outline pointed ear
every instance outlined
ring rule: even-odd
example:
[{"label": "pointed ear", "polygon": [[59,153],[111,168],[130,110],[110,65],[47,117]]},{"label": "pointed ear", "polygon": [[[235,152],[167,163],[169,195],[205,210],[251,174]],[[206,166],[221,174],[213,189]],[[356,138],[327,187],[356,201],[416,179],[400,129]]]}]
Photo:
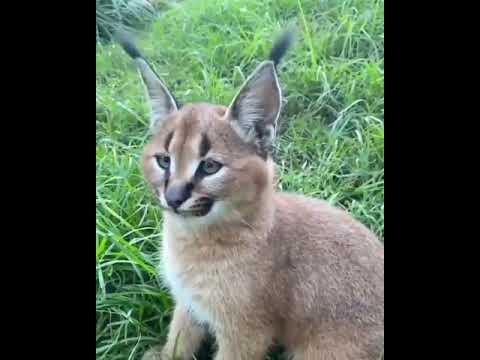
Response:
[{"label": "pointed ear", "polygon": [[270,152],[274,141],[278,118],[280,114],[282,97],[275,66],[273,61],[266,61],[261,63],[244,84],[229,107],[226,116],[231,122],[233,127],[238,134],[244,141],[254,143],[257,145],[261,153],[265,156]]},{"label": "pointed ear", "polygon": [[116,32],[114,36],[125,52],[135,61],[144,83],[151,108],[150,121],[150,131],[154,132],[170,113],[178,110],[178,105],[175,99],[168,90],[166,86],[162,82],[159,77],[148,63],[135,44],[131,35],[122,30]]},{"label": "pointed ear", "polygon": [[171,113],[178,110],[178,106],[175,99],[148,63],[143,58],[139,57],[135,59],[135,60],[145,86],[151,109],[150,120],[150,130],[153,132],[166,118]]}]

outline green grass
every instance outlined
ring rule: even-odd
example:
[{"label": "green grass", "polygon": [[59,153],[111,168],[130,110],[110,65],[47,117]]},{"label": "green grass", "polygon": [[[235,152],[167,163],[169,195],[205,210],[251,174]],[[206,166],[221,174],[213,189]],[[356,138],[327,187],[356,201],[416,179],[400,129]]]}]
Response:
[{"label": "green grass", "polygon": [[96,0],[96,35],[97,41],[108,41],[116,30],[121,30],[132,31],[145,28],[153,21],[157,18],[157,13],[166,7],[168,0],[157,0],[153,1],[149,0]]},{"label": "green grass", "polygon": [[[296,25],[300,31],[298,42],[281,67],[280,76],[287,102],[283,114],[283,130],[276,153],[283,189],[326,199],[346,209],[367,225],[383,239],[384,231],[384,23],[383,0],[264,0],[211,0],[207,1],[185,1],[164,13],[141,42],[141,47],[181,102],[205,100],[216,103],[227,104],[250,71],[266,56],[275,34],[287,26]],[[146,140],[147,106],[138,76],[129,60],[118,47],[97,45],[96,59],[96,359],[139,359],[145,349],[164,338],[173,303],[168,294],[161,290],[155,271],[162,225],[161,215],[143,181],[139,169],[139,155]]]}]

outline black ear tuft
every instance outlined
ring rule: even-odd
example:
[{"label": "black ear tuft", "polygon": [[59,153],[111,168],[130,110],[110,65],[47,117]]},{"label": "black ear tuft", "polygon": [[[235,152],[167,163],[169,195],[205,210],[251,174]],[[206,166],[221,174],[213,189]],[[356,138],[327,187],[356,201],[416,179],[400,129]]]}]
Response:
[{"label": "black ear tuft", "polygon": [[179,105],[178,102],[165,85],[153,68],[144,57],[136,46],[134,41],[131,35],[123,31],[118,31],[115,35],[115,40],[120,44],[123,49],[134,61],[140,73],[147,91],[151,106],[150,125],[151,131],[156,131],[157,125],[165,120],[170,113],[179,109]]},{"label": "black ear tuft", "polygon": [[276,40],[270,53],[269,60],[273,61],[276,68],[285,54],[292,44],[294,39],[293,33],[290,31],[286,31]]},{"label": "black ear tuft", "polygon": [[133,59],[144,58],[143,56],[135,44],[135,43],[131,35],[125,32],[121,31],[117,31],[114,36],[115,40],[119,43],[126,53]]},{"label": "black ear tuft", "polygon": [[[114,35],[114,39],[118,42],[125,52],[134,60],[142,59],[150,68],[150,69],[158,78],[158,74],[154,70],[148,63],[146,59],[137,47],[134,40],[132,35],[124,31],[117,31]],[[182,105],[172,94],[169,94],[175,103],[178,110]]]}]

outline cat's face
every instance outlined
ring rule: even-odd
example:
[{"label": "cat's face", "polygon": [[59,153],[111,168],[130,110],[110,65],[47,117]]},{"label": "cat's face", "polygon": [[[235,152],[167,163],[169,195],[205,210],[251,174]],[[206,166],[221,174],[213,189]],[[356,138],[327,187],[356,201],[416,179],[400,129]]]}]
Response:
[{"label": "cat's face", "polygon": [[180,108],[172,95],[151,67],[131,44],[124,44],[127,51],[135,60],[146,88],[151,108],[150,130],[153,135],[152,141],[146,146],[143,158],[143,168],[145,177],[154,190],[162,207],[176,216],[186,219],[205,218],[212,221],[222,219],[230,213],[251,211],[259,199],[263,189],[272,185],[273,172],[270,154],[274,139],[281,107],[281,93],[276,72],[275,61],[263,61],[247,80],[228,107],[219,106],[202,103],[193,104]]},{"label": "cat's face", "polygon": [[211,220],[219,220],[254,204],[264,189],[271,185],[272,172],[271,161],[261,154],[254,143],[244,141],[232,125],[227,108],[208,104],[191,104],[173,112],[156,128],[152,141],[145,148],[143,159],[143,171],[146,179],[153,189],[162,208],[183,218],[205,218]]}]

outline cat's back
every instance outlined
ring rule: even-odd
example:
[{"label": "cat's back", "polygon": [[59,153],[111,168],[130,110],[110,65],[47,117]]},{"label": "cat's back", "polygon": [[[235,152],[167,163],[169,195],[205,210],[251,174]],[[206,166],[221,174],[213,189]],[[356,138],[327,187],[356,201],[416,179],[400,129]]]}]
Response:
[{"label": "cat's back", "polygon": [[325,201],[301,195],[286,193],[276,193],[274,197],[275,213],[274,229],[277,236],[287,239],[293,238],[298,240],[296,242],[304,246],[323,246],[332,245],[353,246],[358,249],[362,247],[369,247],[372,251],[383,253],[383,245],[373,233],[365,226],[345,211],[331,205]]}]

